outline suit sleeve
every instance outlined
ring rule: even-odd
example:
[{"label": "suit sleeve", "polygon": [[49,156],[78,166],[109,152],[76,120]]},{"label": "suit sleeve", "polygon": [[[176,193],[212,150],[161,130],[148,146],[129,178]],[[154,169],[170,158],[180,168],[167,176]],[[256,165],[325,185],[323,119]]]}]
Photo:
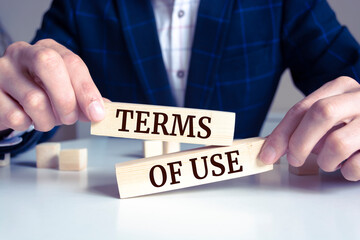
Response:
[{"label": "suit sleeve", "polygon": [[337,20],[335,14],[328,4],[326,0],[290,0],[284,2],[284,13],[282,37],[283,47],[283,53],[286,66],[290,68],[294,83],[306,96],[326,83],[340,76],[348,76],[354,78],[359,82],[360,70],[360,50],[359,45],[350,33],[348,29],[340,24]]},{"label": "suit sleeve", "polygon": [[42,39],[50,38],[56,41],[76,53],[78,53],[78,41],[76,35],[76,24],[74,15],[75,8],[76,10],[77,0],[72,1],[70,0],[54,0],[51,5],[50,9],[44,15],[41,27],[37,32],[32,42],[34,43]]},{"label": "suit sleeve", "polygon": [[[51,5],[50,9],[44,15],[41,27],[37,32],[32,42],[33,44],[39,40],[49,38],[53,39],[66,47],[76,53],[77,53],[78,49],[76,37],[76,27],[73,16],[76,3],[75,1],[65,0],[54,0]],[[23,139],[21,143],[14,146],[0,147],[0,155],[7,153],[11,153],[12,156],[16,155],[29,149],[35,146],[36,144],[47,141],[49,139],[54,135],[58,127],[57,127],[48,132],[41,132],[34,130],[23,135],[22,138]]]}]

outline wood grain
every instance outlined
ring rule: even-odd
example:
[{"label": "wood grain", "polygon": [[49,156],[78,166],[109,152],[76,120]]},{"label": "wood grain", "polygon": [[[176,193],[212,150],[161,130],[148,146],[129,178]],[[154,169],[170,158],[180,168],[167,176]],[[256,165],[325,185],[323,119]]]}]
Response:
[{"label": "wood grain", "polygon": [[233,140],[235,124],[235,113],[186,108],[170,107],[140,104],[118,103],[105,103],[106,116],[104,120],[100,122],[91,124],[91,134],[95,135],[152,140],[170,141],[177,142],[191,143],[209,145],[217,145],[224,146],[231,145]]},{"label": "wood grain", "polygon": [[145,158],[116,164],[116,173],[119,191],[121,198],[126,198],[167,191],[231,179],[250,175],[268,171],[273,169],[273,165],[265,165],[258,159],[258,155],[264,142],[264,138],[253,138],[234,141],[233,145],[225,147],[217,147],[211,146],[149,158]]}]

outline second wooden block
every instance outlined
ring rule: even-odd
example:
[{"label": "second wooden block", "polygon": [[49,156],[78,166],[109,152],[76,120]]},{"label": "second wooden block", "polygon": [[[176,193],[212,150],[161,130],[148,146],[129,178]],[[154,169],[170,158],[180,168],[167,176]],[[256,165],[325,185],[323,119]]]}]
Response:
[{"label": "second wooden block", "polygon": [[79,171],[85,169],[87,166],[87,160],[88,156],[86,147],[82,149],[67,149],[63,150],[60,152],[59,161],[59,168],[60,170],[69,171]]},{"label": "second wooden block", "polygon": [[43,144],[38,144],[36,147],[36,162],[37,168],[58,168],[58,160],[61,147],[60,143],[41,143]]}]

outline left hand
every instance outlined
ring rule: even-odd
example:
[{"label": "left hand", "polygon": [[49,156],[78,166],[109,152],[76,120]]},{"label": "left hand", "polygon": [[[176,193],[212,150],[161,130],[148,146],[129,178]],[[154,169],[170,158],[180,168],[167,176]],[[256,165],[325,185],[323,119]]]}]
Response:
[{"label": "left hand", "polygon": [[360,181],[360,84],[353,79],[348,77],[340,77],[325,84],[317,90],[292,107],[281,122],[269,136],[265,142],[260,154],[260,159],[267,164],[272,164],[278,160],[281,156],[287,153],[287,158],[290,165],[297,167],[302,166],[311,152],[317,154],[317,162],[320,168],[327,172],[331,172],[341,168],[342,175],[349,181]]}]

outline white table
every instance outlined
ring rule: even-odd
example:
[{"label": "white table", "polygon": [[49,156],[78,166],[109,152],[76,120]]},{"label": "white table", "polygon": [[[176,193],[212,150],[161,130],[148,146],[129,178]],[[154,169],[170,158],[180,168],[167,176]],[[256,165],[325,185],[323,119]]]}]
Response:
[{"label": "white table", "polygon": [[[87,147],[89,151],[89,162],[87,170],[80,172],[62,172],[54,169],[35,169],[35,154],[33,150],[14,159],[10,167],[0,168],[0,240],[35,239],[58,240],[84,239],[88,240],[135,239],[336,239],[360,239],[360,183],[353,183],[345,181],[338,172],[330,174],[323,173],[319,176],[300,177],[289,174],[285,160],[280,165],[276,165],[273,171],[258,175],[164,193],[129,199],[119,199],[114,168],[115,163],[140,158],[142,154],[141,141],[100,137],[93,137],[88,139],[64,142],[62,148],[74,148]],[[270,131],[264,131],[264,136]]]}]

